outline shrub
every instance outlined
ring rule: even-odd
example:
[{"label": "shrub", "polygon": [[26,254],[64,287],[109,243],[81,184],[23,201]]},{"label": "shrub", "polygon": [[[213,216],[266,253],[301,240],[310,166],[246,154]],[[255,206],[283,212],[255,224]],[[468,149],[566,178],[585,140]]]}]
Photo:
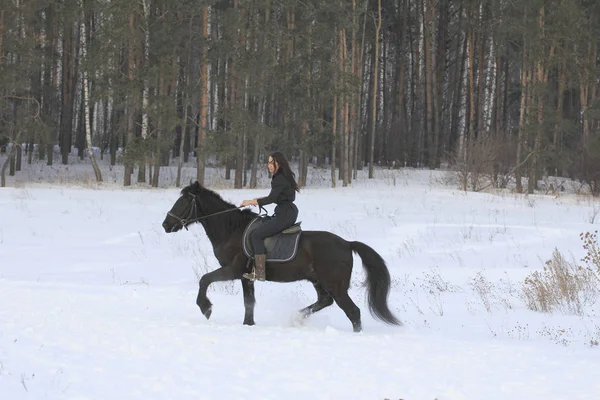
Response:
[{"label": "shrub", "polygon": [[558,310],[570,315],[583,315],[587,307],[593,305],[596,301],[600,292],[598,285],[600,283],[598,275],[595,270],[589,267],[578,266],[573,262],[568,262],[556,248],[551,259],[547,261],[542,271],[533,272],[526,277],[521,292],[521,296],[529,310],[549,313]]}]

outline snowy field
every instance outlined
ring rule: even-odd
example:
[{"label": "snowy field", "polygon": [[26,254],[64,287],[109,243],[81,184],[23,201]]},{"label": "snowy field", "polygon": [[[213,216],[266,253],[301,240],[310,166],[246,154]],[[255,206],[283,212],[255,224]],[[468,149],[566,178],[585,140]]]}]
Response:
[{"label": "snowy field", "polygon": [[[195,304],[199,276],[217,267],[212,249],[200,225],[167,236],[160,226],[180,191],[172,185],[176,170],[164,172],[158,190],[139,185],[122,189],[120,169],[103,168],[105,184],[95,185],[89,165],[52,166],[33,164],[9,179],[7,188],[0,189],[0,399],[378,399],[431,400],[600,399],[600,303],[588,302],[584,314],[530,312],[520,295],[525,275],[542,268],[555,248],[578,262],[585,254],[579,234],[598,228],[600,204],[588,197],[572,194],[523,196],[509,193],[465,193],[446,183],[443,172],[404,170],[377,170],[377,180],[367,180],[363,172],[350,188],[329,188],[329,170],[311,170],[309,186],[296,197],[303,228],[325,230],[371,245],[386,259],[393,281],[389,307],[404,323],[404,327],[390,327],[372,319],[366,308],[363,268],[356,255],[350,294],[362,311],[364,332],[356,335],[343,312],[335,304],[300,323],[295,312],[317,299],[311,284],[304,282],[286,284],[256,283],[255,327],[242,326],[244,310],[240,282],[214,284],[207,293],[213,304],[212,318],[207,322]],[[262,171],[260,190],[233,190],[221,171],[211,169],[208,184],[231,203],[268,194],[266,171]],[[187,183],[196,170],[187,167],[183,178]]]}]

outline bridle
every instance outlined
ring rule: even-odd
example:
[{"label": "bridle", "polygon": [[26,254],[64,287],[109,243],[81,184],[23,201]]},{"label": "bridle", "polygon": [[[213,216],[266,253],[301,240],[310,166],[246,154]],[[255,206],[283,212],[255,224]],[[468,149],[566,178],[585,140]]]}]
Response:
[{"label": "bridle", "polygon": [[195,222],[197,222],[213,216],[237,210],[242,207],[240,206],[234,208],[199,217],[197,216],[198,214],[196,196],[192,194],[188,194],[192,197],[192,200],[185,211],[183,212],[184,217],[180,217],[170,211],[166,214],[177,220],[180,225],[187,230],[188,230],[187,226]]}]

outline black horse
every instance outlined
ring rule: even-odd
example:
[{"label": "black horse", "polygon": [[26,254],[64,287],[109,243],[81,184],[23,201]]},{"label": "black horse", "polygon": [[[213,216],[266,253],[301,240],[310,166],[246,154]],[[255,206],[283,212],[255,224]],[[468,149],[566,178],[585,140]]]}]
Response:
[{"label": "black horse", "polygon": [[[314,286],[318,297],[316,302],[299,311],[304,318],[331,305],[335,301],[351,321],[354,332],[362,331],[360,310],[348,295],[353,263],[352,251],[356,252],[361,257],[367,276],[369,310],[374,317],[391,325],[403,325],[388,308],[387,299],[390,288],[390,275],[384,260],[377,252],[367,245],[358,241],[350,242],[332,233],[324,231],[303,231],[300,238],[296,255],[291,261],[266,264],[266,276],[268,281],[279,282],[291,282],[301,280],[309,280]],[[245,228],[258,214],[246,209],[242,210],[223,199],[216,193],[195,182],[182,189],[179,197],[167,215],[162,225],[167,233],[176,232],[194,222],[201,222],[211,243],[216,257],[221,267],[200,277],[197,304],[205,317],[210,318],[212,310],[212,304],[206,295],[209,285],[214,282],[241,279],[242,283],[245,311],[244,325],[254,325],[254,307],[255,303],[254,282],[243,278],[242,274],[248,270],[249,260],[243,250],[242,239]]]}]

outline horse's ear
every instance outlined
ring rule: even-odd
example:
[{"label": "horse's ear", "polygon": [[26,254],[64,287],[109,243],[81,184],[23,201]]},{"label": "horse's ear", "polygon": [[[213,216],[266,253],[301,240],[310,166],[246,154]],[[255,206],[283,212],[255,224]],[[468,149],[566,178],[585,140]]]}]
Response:
[{"label": "horse's ear", "polygon": [[196,193],[197,192],[202,188],[201,184],[196,180],[191,186],[192,192]]}]

